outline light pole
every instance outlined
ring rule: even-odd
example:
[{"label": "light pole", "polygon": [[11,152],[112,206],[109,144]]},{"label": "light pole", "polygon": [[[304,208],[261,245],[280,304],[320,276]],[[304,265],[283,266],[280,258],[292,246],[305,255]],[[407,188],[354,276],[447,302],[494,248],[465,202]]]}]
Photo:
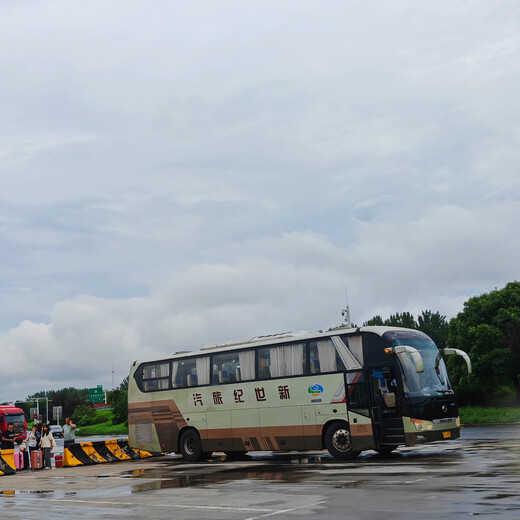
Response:
[{"label": "light pole", "polygon": [[46,397],[28,397],[29,401],[36,401],[36,404],[38,419],[40,415],[39,410],[39,400],[41,399],[46,401],[46,420],[47,424],[49,422],[48,407],[49,403],[49,399]]}]

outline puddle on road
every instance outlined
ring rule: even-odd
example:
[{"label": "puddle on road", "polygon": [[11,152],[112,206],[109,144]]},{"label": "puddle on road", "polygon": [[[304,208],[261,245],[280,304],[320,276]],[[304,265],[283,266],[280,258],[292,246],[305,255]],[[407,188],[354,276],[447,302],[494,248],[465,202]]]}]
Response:
[{"label": "puddle on road", "polygon": [[[140,468],[132,471],[114,472],[112,467],[110,473],[87,477],[87,479],[143,479],[147,482],[131,484],[129,493],[138,493],[161,489],[221,485],[234,481],[259,480],[277,483],[297,483],[309,480],[322,480],[340,488],[350,488],[365,484],[367,475],[377,475],[384,472],[385,476],[406,474],[408,465],[411,469],[426,463],[430,469],[443,466],[448,462],[452,463],[457,454],[452,451],[424,450],[420,451],[398,451],[386,456],[373,452],[367,452],[350,462],[337,461],[324,452],[310,453],[257,453],[243,456],[240,460],[228,459],[224,456],[211,458],[208,462],[190,465],[177,456],[167,456],[161,460],[160,466],[149,468]],[[36,491],[16,490],[0,490],[0,497],[33,496],[60,498],[75,496],[76,492],[61,490],[49,490],[44,489]],[[343,482],[331,481],[345,476],[345,472],[352,474],[363,471],[363,480]],[[101,494],[115,492],[112,488],[106,491],[98,490]],[[236,467],[242,462],[251,463]]]},{"label": "puddle on road", "polygon": [[[451,471],[467,455],[458,442],[441,446],[424,445],[412,448],[402,448],[389,455],[384,456],[372,451],[365,452],[359,457],[349,462],[336,461],[325,452],[297,453],[256,453],[246,455],[239,460],[227,459],[225,455],[214,457],[205,463],[195,464],[188,464],[178,456],[164,456],[156,466],[149,468],[141,468],[131,471],[117,472],[113,466],[106,474],[87,477],[89,479],[129,479],[129,485],[118,488],[120,493],[138,493],[161,489],[210,486],[223,485],[234,481],[257,480],[279,483],[298,483],[308,481],[318,481],[340,488],[349,488],[363,485],[382,475],[386,477],[415,475],[426,470],[431,473]],[[43,489],[38,491],[0,490],[0,496],[9,497],[24,495],[59,498],[77,494],[69,490],[53,491]],[[476,467],[469,473],[459,471],[463,468],[457,468],[457,474],[460,476],[483,477]],[[502,467],[492,468],[500,475],[505,471]],[[357,473],[359,480],[345,481]],[[106,494],[114,493],[114,487],[106,491]],[[490,478],[489,465],[485,470]],[[472,442],[464,447],[471,449]]]},{"label": "puddle on road", "polygon": [[213,466],[205,466],[202,470],[173,475],[171,469],[167,468],[150,470],[127,476],[131,478],[143,478],[155,480],[132,486],[132,493],[138,493],[152,490],[174,488],[220,485],[235,481],[252,480],[260,480],[281,483],[297,483],[309,478],[313,472],[295,471],[294,466],[268,467],[263,466],[256,469],[250,467],[225,469],[220,465],[217,469]]},{"label": "puddle on road", "polygon": [[[160,489],[220,485],[235,481],[250,480],[260,480],[281,483],[297,483],[309,480],[323,480],[324,484],[332,478],[343,476],[346,471],[354,474],[362,467],[370,473],[381,474],[383,464],[386,476],[392,473],[392,466],[399,463],[399,469],[396,474],[406,474],[400,462],[415,465],[423,459],[425,464],[442,465],[449,460],[453,461],[453,453],[442,455],[437,452],[411,456],[399,453],[384,457],[376,453],[368,453],[348,463],[337,461],[325,454],[267,454],[245,456],[242,460],[250,461],[259,467],[249,465],[242,467],[225,467],[235,462],[222,457],[214,458],[200,466],[188,465],[183,461],[178,459],[164,461],[162,467],[138,470],[119,475],[120,478],[145,479],[149,481],[132,485],[132,493],[137,493]],[[355,487],[365,484],[367,479],[350,482],[334,483],[336,487]]]}]

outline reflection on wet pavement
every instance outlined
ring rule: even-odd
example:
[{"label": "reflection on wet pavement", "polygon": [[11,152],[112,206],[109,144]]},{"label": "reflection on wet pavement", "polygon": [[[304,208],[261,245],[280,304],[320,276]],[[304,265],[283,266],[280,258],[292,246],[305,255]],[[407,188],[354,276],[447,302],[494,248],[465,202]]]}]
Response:
[{"label": "reflection on wet pavement", "polygon": [[[182,511],[181,517],[173,514],[169,518],[241,520],[254,517],[250,513],[238,514],[245,506],[269,515],[284,508],[288,499],[297,506],[307,499],[327,506],[318,506],[328,511],[335,511],[335,517],[322,514],[321,518],[343,518],[345,500],[356,500],[358,518],[385,518],[416,519],[417,514],[409,504],[420,503],[421,518],[455,518],[486,515],[489,519],[520,520],[520,427],[496,428],[489,427],[464,430],[462,438],[454,441],[399,449],[386,457],[370,450],[351,462],[337,462],[324,452],[274,454],[267,452],[246,455],[240,460],[228,460],[223,454],[203,463],[185,463],[178,455],[169,455],[153,461],[109,466],[104,471],[71,473],[64,479],[59,471],[49,472],[40,481],[41,489],[12,488],[19,480],[17,475],[3,482],[11,482],[0,494],[2,506],[9,509],[9,518],[32,519],[41,513],[33,504],[44,502],[54,508],[61,507],[65,516],[72,504],[80,516],[99,507],[93,517],[122,518],[146,518],[143,512],[162,519],[160,507]],[[133,503],[132,508],[124,508],[126,503]],[[212,516],[208,511],[220,510]],[[33,483],[39,482],[36,474]]]}]

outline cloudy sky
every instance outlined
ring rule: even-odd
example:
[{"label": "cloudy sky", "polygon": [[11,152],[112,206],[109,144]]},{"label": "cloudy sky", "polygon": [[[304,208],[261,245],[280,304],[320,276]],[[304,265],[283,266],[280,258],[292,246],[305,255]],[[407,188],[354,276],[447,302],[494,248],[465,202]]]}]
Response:
[{"label": "cloudy sky", "polygon": [[468,298],[520,278],[520,102],[520,3],[499,1],[377,2],[110,1],[0,0],[0,400],[21,399],[39,390],[118,384],[128,373],[131,362],[215,342],[289,330],[313,330],[341,324],[346,290],[354,322],[359,324],[375,315],[432,309],[452,318]]}]

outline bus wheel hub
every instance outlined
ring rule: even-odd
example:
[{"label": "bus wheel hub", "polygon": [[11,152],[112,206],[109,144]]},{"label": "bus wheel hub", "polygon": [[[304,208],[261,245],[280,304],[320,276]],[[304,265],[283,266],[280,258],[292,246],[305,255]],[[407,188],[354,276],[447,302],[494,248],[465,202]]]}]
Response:
[{"label": "bus wheel hub", "polygon": [[332,442],[334,447],[339,451],[344,452],[351,450],[350,436],[348,431],[344,429],[338,429],[334,434],[332,438]]}]

